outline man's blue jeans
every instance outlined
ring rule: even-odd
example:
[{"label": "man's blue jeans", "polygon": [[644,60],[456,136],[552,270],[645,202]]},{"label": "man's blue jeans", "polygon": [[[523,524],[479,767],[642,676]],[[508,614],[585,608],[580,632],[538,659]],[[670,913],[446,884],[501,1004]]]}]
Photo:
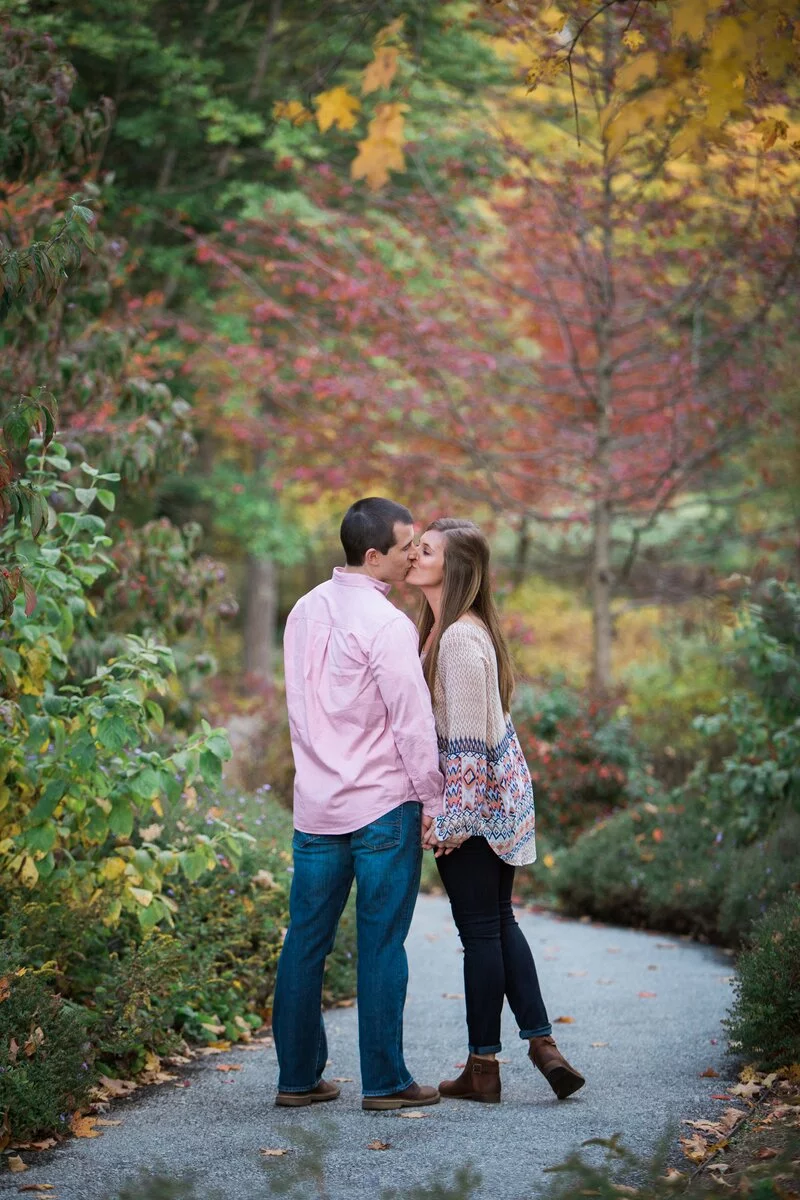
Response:
[{"label": "man's blue jeans", "polygon": [[316,835],[294,831],[294,873],[290,898],[290,923],[278,965],[273,1010],[273,1030],[279,1065],[279,1092],[302,1092],[316,1087],[329,1057],[321,1004],[325,958],[333,948],[337,925],[355,878],[357,886],[356,903],[358,958],[357,988],[362,1091],[364,1095],[388,1095],[406,1089],[413,1081],[403,1059],[402,1031],[408,972],[404,943],[409,929],[419,885],[421,862],[421,806],[409,801],[352,834]]}]

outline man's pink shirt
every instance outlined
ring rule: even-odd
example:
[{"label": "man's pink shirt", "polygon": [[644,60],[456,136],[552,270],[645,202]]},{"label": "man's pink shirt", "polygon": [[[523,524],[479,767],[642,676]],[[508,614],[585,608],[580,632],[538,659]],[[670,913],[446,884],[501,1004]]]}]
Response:
[{"label": "man's pink shirt", "polygon": [[411,621],[386,598],[391,587],[368,576],[336,568],[331,578],[300,599],[289,614],[284,641],[286,692],[295,765],[294,824],[300,832],[326,834],[348,833],[365,826],[406,801],[419,801],[430,817],[442,814],[444,783],[441,772],[430,695],[420,667],[417,633]]}]

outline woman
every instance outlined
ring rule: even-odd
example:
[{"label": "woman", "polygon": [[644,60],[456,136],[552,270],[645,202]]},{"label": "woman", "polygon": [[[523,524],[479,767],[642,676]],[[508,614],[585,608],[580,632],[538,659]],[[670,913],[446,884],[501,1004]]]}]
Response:
[{"label": "woman", "polygon": [[442,1096],[498,1104],[501,1094],[499,1067],[501,1012],[506,995],[523,1037],[530,1042],[529,1056],[561,1100],[581,1088],[586,1080],[561,1055],[553,1039],[530,948],[514,917],[511,901],[515,867],[536,860],[534,802],[529,772],[508,713],[514,679],[490,586],[488,541],[474,523],[452,517],[434,521],[422,536],[406,581],[420,589],[424,596],[419,624],[423,669],[433,700],[442,772],[445,777],[445,811],[426,834],[425,843],[437,852],[437,863],[463,946],[469,1058],[459,1079],[439,1083]]}]

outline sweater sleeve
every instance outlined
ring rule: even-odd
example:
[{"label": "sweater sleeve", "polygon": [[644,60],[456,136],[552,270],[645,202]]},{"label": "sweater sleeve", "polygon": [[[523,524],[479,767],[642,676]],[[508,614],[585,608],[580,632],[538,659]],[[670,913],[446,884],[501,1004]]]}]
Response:
[{"label": "sweater sleeve", "polygon": [[487,784],[488,759],[487,736],[488,721],[487,662],[479,642],[467,631],[455,626],[448,630],[442,640],[438,662],[442,701],[437,730],[441,768],[445,778],[445,811],[436,823],[437,834],[441,839],[461,835],[471,836],[478,831],[483,818]]}]

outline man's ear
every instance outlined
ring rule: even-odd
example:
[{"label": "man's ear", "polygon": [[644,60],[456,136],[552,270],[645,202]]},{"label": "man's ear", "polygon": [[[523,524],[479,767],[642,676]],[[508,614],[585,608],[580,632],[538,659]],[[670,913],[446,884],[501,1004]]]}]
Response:
[{"label": "man's ear", "polygon": [[369,548],[366,552],[364,560],[365,565],[372,567],[378,566],[381,556],[377,550],[373,548]]}]

